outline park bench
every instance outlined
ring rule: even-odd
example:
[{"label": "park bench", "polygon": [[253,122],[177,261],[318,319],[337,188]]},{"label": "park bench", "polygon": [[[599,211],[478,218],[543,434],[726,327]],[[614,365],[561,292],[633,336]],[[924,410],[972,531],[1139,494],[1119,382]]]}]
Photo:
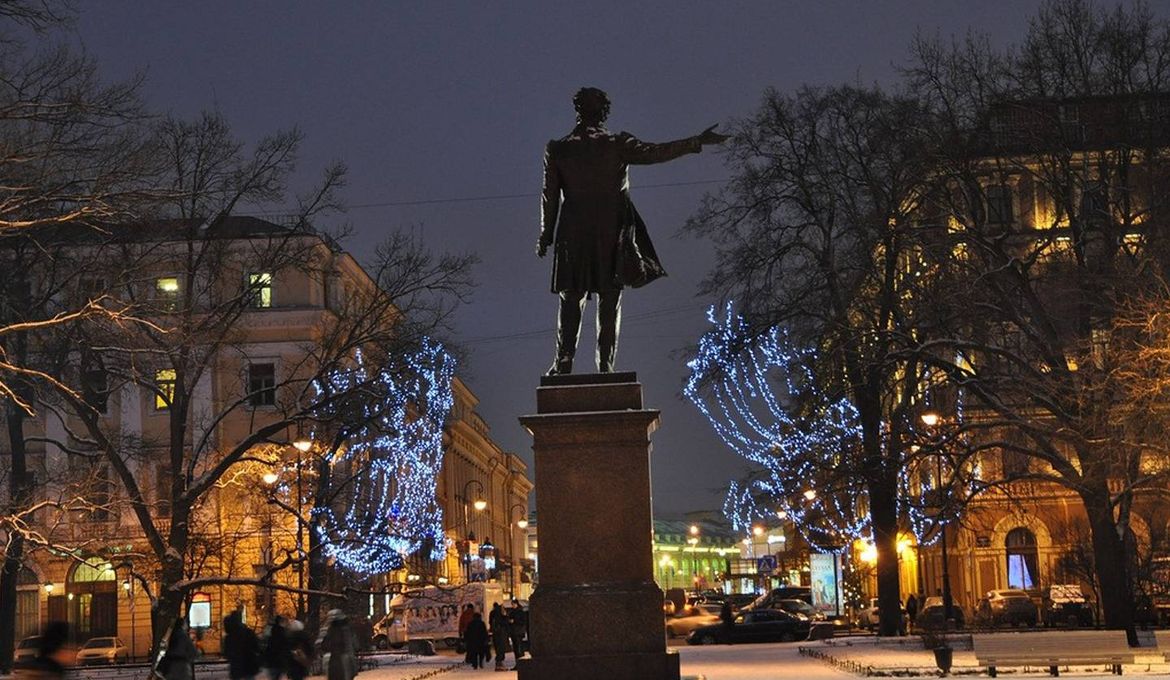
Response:
[{"label": "park bench", "polygon": [[1121,675],[1121,664],[1134,662],[1135,654],[1128,644],[1125,631],[1076,631],[986,634],[972,636],[974,651],[978,665],[987,667],[989,676],[996,677],[998,667],[1047,666],[1052,676],[1059,676],[1059,666],[1101,664],[1108,664],[1114,674]]}]

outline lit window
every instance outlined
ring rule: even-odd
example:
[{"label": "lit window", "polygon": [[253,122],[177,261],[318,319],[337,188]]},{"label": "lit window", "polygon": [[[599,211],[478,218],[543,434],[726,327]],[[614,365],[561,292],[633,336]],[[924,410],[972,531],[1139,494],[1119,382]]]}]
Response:
[{"label": "lit window", "polygon": [[1007,559],[1008,588],[1027,590],[1037,588],[1040,581],[1038,577],[1038,553],[1035,535],[1027,528],[1020,527],[1010,530],[1005,539],[1005,547]]},{"label": "lit window", "polygon": [[156,279],[155,290],[157,300],[161,308],[166,311],[173,311],[177,306],[180,287],[178,277],[161,277]]},{"label": "lit window", "polygon": [[249,273],[248,280],[248,291],[251,298],[251,306],[258,308],[269,308],[272,304],[272,274],[268,272]]},{"label": "lit window", "polygon": [[176,376],[176,372],[172,369],[162,369],[156,372],[155,382],[158,390],[155,396],[155,408],[158,410],[165,410],[169,408],[175,394]]},{"label": "lit window", "polygon": [[250,364],[248,368],[248,397],[250,405],[254,407],[271,406],[275,405],[275,365],[271,363],[263,363],[259,364]]}]

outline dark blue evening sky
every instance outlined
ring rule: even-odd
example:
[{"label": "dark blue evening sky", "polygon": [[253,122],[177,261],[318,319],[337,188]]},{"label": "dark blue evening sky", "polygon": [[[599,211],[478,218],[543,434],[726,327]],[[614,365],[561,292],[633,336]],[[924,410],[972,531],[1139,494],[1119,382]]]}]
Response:
[{"label": "dark blue evening sky", "polygon": [[[355,231],[347,247],[360,258],[392,227],[415,227],[433,247],[477,252],[482,259],[474,303],[459,313],[458,332],[472,352],[463,376],[482,400],[480,408],[500,445],[530,459],[530,439],[515,418],[534,409],[534,386],[551,359],[556,298],[548,292],[549,262],[534,257],[543,146],[572,128],[571,94],[582,85],[602,87],[613,99],[610,127],[656,142],[695,134],[710,124],[751,114],[766,86],[789,90],[805,83],[889,81],[916,30],[951,35],[973,29],[992,32],[998,44],[1019,40],[1037,3],[1030,0],[948,0],[712,2],[250,2],[205,0],[198,2],[95,2],[82,4],[76,37],[112,77],[146,70],[145,94],[152,107],[184,116],[217,106],[246,140],[279,128],[298,126],[306,136],[296,185],[306,188],[330,160],[341,159],[351,168],[345,198],[351,206],[419,200],[526,194],[523,198],[404,206],[355,207],[342,217]],[[676,353],[703,333],[707,301],[695,297],[697,284],[712,262],[709,244],[676,234],[711,184],[648,189],[645,185],[716,180],[728,176],[717,153],[707,152],[660,166],[635,168],[631,174],[635,198],[671,277],[626,295],[618,369],[638,371],[649,406],[663,410],[652,459],[656,515],[719,507],[726,481],[743,473],[746,464],[721,445],[699,413],[678,395],[687,369]],[[591,363],[593,343],[586,327],[577,367]]]}]

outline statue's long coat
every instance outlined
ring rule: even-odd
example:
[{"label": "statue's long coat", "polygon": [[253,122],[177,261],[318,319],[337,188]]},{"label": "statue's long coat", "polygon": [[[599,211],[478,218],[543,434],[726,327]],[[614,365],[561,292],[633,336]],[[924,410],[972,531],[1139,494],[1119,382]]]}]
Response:
[{"label": "statue's long coat", "polygon": [[555,244],[551,291],[555,293],[569,290],[595,292],[642,285],[664,274],[642,221],[629,197],[628,165],[662,163],[702,149],[697,137],[659,144],[643,142],[627,133],[613,134],[603,128],[578,125],[567,137],[547,143],[544,161],[544,184],[542,196],[542,241]]}]

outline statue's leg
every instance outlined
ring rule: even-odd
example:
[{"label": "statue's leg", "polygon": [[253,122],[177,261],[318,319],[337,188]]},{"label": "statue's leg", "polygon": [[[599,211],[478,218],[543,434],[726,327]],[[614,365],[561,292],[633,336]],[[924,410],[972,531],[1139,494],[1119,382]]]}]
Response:
[{"label": "statue's leg", "polygon": [[596,357],[598,371],[604,373],[613,372],[620,329],[621,305],[621,289],[613,291],[606,291],[598,293],[597,318],[597,328],[598,332]]},{"label": "statue's leg", "polygon": [[559,303],[558,324],[555,359],[547,374],[552,375],[568,374],[572,372],[572,364],[578,342],[582,316],[585,300],[585,291],[561,291],[559,295]]}]

